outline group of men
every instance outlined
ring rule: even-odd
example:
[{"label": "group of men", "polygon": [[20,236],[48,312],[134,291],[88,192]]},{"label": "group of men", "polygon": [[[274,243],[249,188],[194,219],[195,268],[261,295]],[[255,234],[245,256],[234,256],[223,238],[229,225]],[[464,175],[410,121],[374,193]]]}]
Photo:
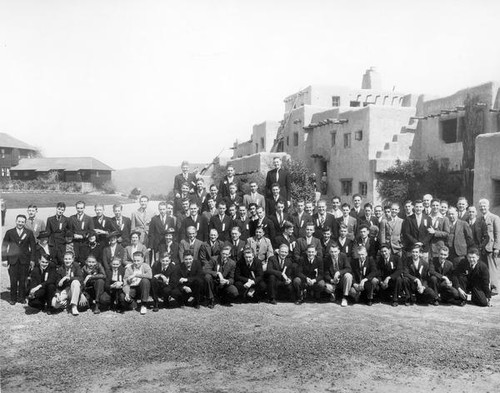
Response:
[{"label": "group of men", "polygon": [[3,254],[9,265],[11,304],[28,302],[31,307],[51,313],[67,307],[74,316],[83,308],[91,308],[95,314],[108,307],[120,312],[137,307],[145,315],[149,306],[156,312],[162,307],[207,305],[211,309],[218,302],[229,307],[236,300],[255,302],[264,300],[275,305],[279,299],[292,300],[299,306],[307,300],[339,302],[341,306],[362,301],[369,305],[378,300],[388,301],[391,305],[421,303],[437,305],[441,302],[464,306],[469,296],[473,304],[491,306],[490,300],[498,291],[498,253],[500,249],[500,218],[489,211],[489,201],[479,200],[479,218],[475,206],[468,206],[465,198],[459,198],[456,208],[427,194],[420,200],[405,202],[403,213],[396,202],[386,207],[363,204],[361,195],[354,195],[352,207],[335,196],[332,200],[332,209],[328,210],[326,201],[312,202],[296,199],[292,210],[290,174],[282,167],[281,158],[275,157],[273,170],[267,173],[264,194],[259,194],[257,182],[249,182],[249,192],[243,196],[241,184],[230,165],[219,186],[212,184],[207,193],[203,179],[190,172],[188,163],[181,164],[182,172],[174,180],[174,201],[158,203],[158,215],[150,211],[148,196],[139,197],[139,209],[128,218],[122,215],[122,205],[113,205],[113,218],[104,215],[104,206],[96,203],[93,218],[85,214],[85,202],[76,202],[76,215],[65,217],[65,203],[57,203],[56,213],[45,222],[37,218],[37,206],[28,206],[28,216],[17,215],[16,227],[7,231],[3,243]]}]

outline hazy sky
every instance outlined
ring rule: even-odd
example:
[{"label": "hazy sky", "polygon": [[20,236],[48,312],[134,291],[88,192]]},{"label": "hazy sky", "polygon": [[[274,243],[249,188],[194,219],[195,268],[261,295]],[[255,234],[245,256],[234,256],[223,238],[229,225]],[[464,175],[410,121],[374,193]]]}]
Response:
[{"label": "hazy sky", "polygon": [[39,147],[46,156],[94,156],[116,169],[157,165],[178,165],[182,159],[199,162],[209,161],[223,149],[231,146],[235,139],[249,140],[253,123],[283,119],[285,97],[311,84],[327,84],[360,87],[362,75],[369,66],[378,66],[385,89],[396,85],[397,91],[443,95],[491,80],[500,80],[500,0],[466,1],[388,1],[283,0],[219,1],[60,0],[0,0],[0,130]]}]

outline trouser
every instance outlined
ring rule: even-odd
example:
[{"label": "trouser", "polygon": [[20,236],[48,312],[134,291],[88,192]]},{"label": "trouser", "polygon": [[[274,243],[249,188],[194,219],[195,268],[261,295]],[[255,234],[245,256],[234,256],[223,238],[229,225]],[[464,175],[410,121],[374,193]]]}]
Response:
[{"label": "trouser", "polygon": [[441,296],[441,300],[453,304],[459,304],[462,300],[458,291],[456,288],[447,286],[444,281],[439,282],[438,278],[434,276],[430,276],[430,286],[433,291]]},{"label": "trouser", "polygon": [[327,283],[325,285],[325,291],[330,294],[335,294],[339,292],[342,296],[346,297],[349,295],[349,291],[352,286],[353,277],[351,273],[346,273],[342,276],[341,276],[339,281],[337,284]]},{"label": "trouser", "polygon": [[29,306],[38,309],[43,309],[45,305],[51,305],[51,301],[55,294],[56,290],[56,284],[49,284],[42,287],[34,293],[34,297],[30,298],[28,302]]},{"label": "trouser", "polygon": [[94,279],[96,280],[88,281],[84,290],[84,291],[88,296],[91,299],[97,304],[101,303],[101,299],[103,298],[105,281],[103,280],[105,279]]},{"label": "trouser", "polygon": [[132,299],[138,299],[139,297],[143,304],[148,302],[149,296],[151,286],[150,279],[144,278],[142,278],[138,286],[131,287],[130,290],[129,294]]},{"label": "trouser", "polygon": [[67,299],[70,299],[69,305],[78,305],[79,300],[81,292],[81,283],[77,280],[73,280],[69,286],[56,293],[56,294],[52,300],[52,306],[58,309],[66,307],[67,303]]},{"label": "trouser", "polygon": [[110,288],[109,291],[110,299],[110,303],[117,306],[121,309],[125,309],[126,303],[124,299],[125,295],[123,292],[122,288]]},{"label": "trouser", "polygon": [[500,272],[499,274],[500,262],[499,263],[500,258],[499,257],[495,258],[492,252],[486,252],[486,256],[490,279],[491,290],[495,292],[499,292],[499,281],[498,283]]},{"label": "trouser", "polygon": [[293,288],[292,283],[286,284],[282,277],[278,277],[270,273],[267,279],[267,289],[268,295],[270,300],[273,300],[277,298],[277,294],[281,291],[286,293],[286,298],[291,299],[293,292]]},{"label": "trouser", "polygon": [[26,297],[26,283],[29,271],[29,264],[21,264],[18,260],[17,264],[9,265],[8,269],[10,281],[10,299],[13,301],[23,301]]},{"label": "trouser", "polygon": [[419,293],[416,281],[410,281],[410,279],[405,279],[406,283],[405,287],[409,296],[414,299],[419,303],[431,303],[437,299],[437,293],[432,289],[424,285],[424,289],[422,293]]},{"label": "trouser", "polygon": [[261,279],[256,281],[254,286],[247,288],[244,286],[245,282],[238,281],[234,284],[238,291],[242,299],[246,299],[248,294],[249,290],[253,288],[255,291],[255,296],[260,297],[264,295],[266,291],[266,285],[265,281]]},{"label": "trouser", "polygon": [[399,298],[399,294],[400,294],[403,287],[403,277],[397,277],[389,280],[387,288],[382,288],[381,282],[378,283],[378,287],[380,296],[383,300],[397,302]]},{"label": "trouser", "polygon": [[[203,285],[203,280],[200,278],[191,278],[189,282],[182,284],[172,291],[172,297],[181,304],[183,303],[185,304],[190,297],[194,297],[194,305],[199,304],[201,300],[202,289]],[[186,292],[183,287],[188,287],[191,289],[191,293]]]},{"label": "trouser", "polygon": [[367,280],[360,291],[355,289],[353,285],[350,289],[349,294],[357,303],[362,297],[370,301],[373,300],[373,296],[374,290],[378,283],[379,282],[377,278],[373,278]]},{"label": "trouser", "polygon": [[171,296],[178,301],[182,298],[182,294],[175,286],[165,283],[160,279],[153,277],[151,280],[151,292],[153,299],[154,303],[157,305],[160,297],[163,297],[165,304],[170,296]]},{"label": "trouser", "polygon": [[468,284],[468,280],[466,276],[461,276],[459,279],[460,287],[462,288],[470,288],[470,291],[471,289],[471,301],[475,304],[479,306],[484,307],[488,306],[488,302],[489,300],[485,293],[482,289],[477,287],[473,287],[471,288]]},{"label": "trouser", "polygon": [[238,291],[236,287],[231,284],[227,284],[222,286],[209,274],[205,274],[205,280],[207,287],[207,291],[209,300],[213,300],[216,293],[225,301],[235,300],[238,296]]},{"label": "trouser", "polygon": [[321,297],[321,293],[325,291],[325,282],[322,280],[318,281],[311,285],[307,285],[307,280],[303,280],[299,277],[295,277],[292,282],[296,299],[303,299],[302,292],[305,289],[312,290],[314,298],[319,301]]}]

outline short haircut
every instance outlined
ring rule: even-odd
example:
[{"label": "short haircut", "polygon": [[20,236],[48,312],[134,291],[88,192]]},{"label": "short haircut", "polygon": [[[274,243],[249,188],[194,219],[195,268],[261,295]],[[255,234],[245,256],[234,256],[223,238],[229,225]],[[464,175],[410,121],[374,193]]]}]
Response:
[{"label": "short haircut", "polygon": [[338,196],[336,195],[332,197],[332,201],[337,200],[340,202],[341,200],[342,199]]},{"label": "short haircut", "polygon": [[167,207],[165,206],[168,204],[164,201],[162,201],[158,203],[158,207],[163,206]]},{"label": "short haircut", "polygon": [[310,249],[314,249],[316,252],[316,246],[313,244],[308,244],[306,249],[308,250]]},{"label": "short haircut", "polygon": [[26,215],[22,214],[18,214],[16,217],[16,222],[17,220],[17,219],[22,218],[26,221],[27,219]]},{"label": "short haircut", "polygon": [[133,253],[133,257],[137,257],[141,256],[139,257],[144,258],[144,256],[143,252],[139,251],[137,251]]},{"label": "short haircut", "polygon": [[170,255],[169,253],[165,251],[165,253],[164,251],[161,255],[161,259],[163,259],[167,258],[171,259]]},{"label": "short haircut", "polygon": [[370,229],[370,227],[366,224],[362,224],[360,225],[358,230],[361,231],[363,229],[371,230]]},{"label": "short haircut", "polygon": [[442,246],[440,249],[440,251],[444,251],[449,253],[449,248],[446,246]]},{"label": "short haircut", "polygon": [[81,201],[77,201],[75,204],[75,206],[82,205],[85,207],[85,202],[80,200]]},{"label": "short haircut", "polygon": [[257,208],[259,206],[255,203],[253,202],[249,204],[248,207],[249,208],[253,207]]},{"label": "short haircut", "polygon": [[73,260],[75,259],[75,255],[74,252],[70,251],[66,251],[63,255],[63,259],[66,255],[70,255],[73,259]]},{"label": "short haircut", "polygon": [[37,210],[38,210],[37,206],[33,204],[30,204],[28,207],[28,209],[33,208]]},{"label": "short haircut", "polygon": [[217,204],[217,206],[220,206],[218,207],[222,206],[226,207],[226,202],[224,200],[220,200]]},{"label": "short haircut", "polygon": [[380,249],[381,249],[385,248],[390,250],[391,248],[389,244],[387,243],[383,243],[382,245],[381,243]]},{"label": "short haircut", "polygon": [[467,250],[467,254],[474,254],[478,256],[480,255],[479,249],[476,247],[471,247]]},{"label": "short haircut", "polygon": [[94,208],[101,207],[104,209],[104,205],[100,203],[98,203],[94,205]]},{"label": "short haircut", "polygon": [[113,208],[114,211],[116,208],[120,208],[120,210],[123,210],[123,205],[119,203],[115,203],[117,204],[114,204],[112,208]]},{"label": "short haircut", "polygon": [[356,197],[358,197],[362,199],[361,195],[358,193],[357,193],[353,195],[352,197],[353,201]]},{"label": "short haircut", "polygon": [[185,252],[184,250],[183,258],[186,258],[188,256],[194,257],[193,252],[190,250],[186,250]]},{"label": "short haircut", "polygon": [[341,207],[342,209],[346,207],[350,209],[351,208],[349,204],[347,203],[343,203]]},{"label": "short haircut", "polygon": [[369,203],[365,203],[364,208],[365,210],[368,206],[370,209],[374,209],[373,208],[372,204],[368,202]]},{"label": "short haircut", "polygon": [[56,206],[56,208],[66,208],[66,204],[63,202],[58,202]]},{"label": "short haircut", "polygon": [[139,200],[143,199],[147,199],[145,200],[149,201],[149,197],[146,195],[141,195],[139,199]]},{"label": "short haircut", "polygon": [[418,199],[414,201],[414,205],[419,204],[423,204],[423,201],[420,199]]},{"label": "short haircut", "polygon": [[280,185],[278,183],[274,183],[271,185],[271,189],[276,188],[274,187],[280,188]]}]

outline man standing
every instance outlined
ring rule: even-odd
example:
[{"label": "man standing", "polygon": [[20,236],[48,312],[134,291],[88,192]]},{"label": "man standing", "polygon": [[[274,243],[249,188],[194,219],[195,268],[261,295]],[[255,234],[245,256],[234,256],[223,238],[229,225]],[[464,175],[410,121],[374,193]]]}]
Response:
[{"label": "man standing", "polygon": [[323,231],[327,228],[329,228],[331,232],[331,236],[334,240],[338,238],[338,224],[334,216],[326,212],[327,205],[325,200],[320,200],[317,204],[317,213],[313,215],[312,219],[315,225],[315,231],[314,236],[319,239],[323,239]]},{"label": "man standing", "polygon": [[468,206],[468,202],[466,198],[464,197],[459,197],[457,203],[457,208],[458,218],[459,220],[468,221],[469,219],[468,213],[467,210]]},{"label": "man standing", "polygon": [[312,216],[305,212],[305,207],[306,205],[304,199],[299,199],[296,203],[296,209],[291,218],[294,226],[294,234],[296,238],[303,237],[305,236],[305,227],[306,223],[312,221]]},{"label": "man standing", "polygon": [[355,218],[350,214],[351,210],[349,204],[345,203],[342,206],[342,211],[343,215],[342,217],[337,219],[338,225],[344,224],[346,226],[348,231],[347,238],[351,240],[354,240],[356,236],[357,232],[357,227],[358,225],[357,218]]},{"label": "man standing", "polygon": [[114,231],[117,231],[119,234],[118,241],[124,248],[130,244],[131,224],[131,219],[122,215],[123,206],[120,204],[113,205],[113,210],[114,216],[111,220],[111,222],[114,227]]},{"label": "man standing", "polygon": [[32,231],[25,228],[26,220],[26,215],[18,215],[16,218],[16,224],[15,228],[7,230],[4,237],[2,247],[2,259],[7,261],[8,269],[10,280],[10,304],[14,305],[17,301],[22,304],[26,304],[26,281],[30,266],[34,266],[35,260],[36,242]]},{"label": "man standing", "polygon": [[140,233],[140,242],[148,248],[151,246],[148,243],[149,228],[151,220],[153,217],[153,213],[147,210],[149,199],[146,195],[142,195],[139,200],[140,208],[136,211],[132,212],[131,217],[131,231],[134,231]]},{"label": "man standing", "polygon": [[450,207],[448,212],[449,222],[449,231],[447,244],[450,251],[449,260],[453,262],[454,267],[458,266],[459,261],[463,259],[467,254],[467,250],[472,244],[472,232],[467,222],[458,219],[458,210],[454,207]]},{"label": "man standing", "polygon": [[243,198],[243,202],[245,205],[248,210],[250,203],[254,203],[258,206],[262,206],[265,210],[265,197],[259,193],[258,192],[258,186],[256,181],[251,181],[249,184],[250,189],[250,193],[249,194],[245,194]]},{"label": "man standing", "polygon": [[197,229],[197,239],[201,240],[202,242],[206,242],[208,239],[209,222],[205,216],[199,214],[199,207],[195,202],[191,202],[189,207],[190,211],[190,216],[184,219],[182,223],[181,228],[180,239],[187,239],[187,228],[193,226]]},{"label": "man standing", "polygon": [[361,206],[362,202],[362,196],[358,194],[354,194],[352,198],[353,202],[353,207],[350,212],[350,215],[356,219],[357,220],[359,220],[364,214],[364,212]]},{"label": "man standing", "polygon": [[403,219],[398,216],[400,209],[399,204],[393,203],[390,208],[390,216],[386,219],[382,220],[380,231],[380,235],[379,235],[381,243],[385,243],[390,245],[392,253],[401,257],[402,251],[402,241],[401,234]]},{"label": "man standing", "polygon": [[405,257],[410,255],[412,247],[417,243],[422,243],[422,254],[425,260],[428,261],[430,236],[428,229],[431,227],[431,220],[427,215],[423,214],[423,202],[420,200],[416,200],[414,204],[414,214],[411,215],[404,219],[402,226],[402,237],[404,249],[406,253]]},{"label": "man standing", "polygon": [[155,257],[159,249],[160,244],[164,241],[164,232],[171,228],[175,229],[175,221],[173,216],[167,217],[167,203],[163,201],[158,204],[158,208],[159,214],[154,216],[151,220],[149,231],[150,245],[155,253]]},{"label": "man standing", "polygon": [[209,229],[216,229],[219,235],[219,239],[224,242],[230,239],[230,235],[231,225],[232,221],[230,217],[226,215],[226,203],[222,200],[218,202],[218,214],[210,218]]},{"label": "man standing", "polygon": [[94,226],[93,221],[91,217],[85,214],[85,203],[82,201],[78,201],[76,204],[76,209],[77,213],[69,218],[69,230],[73,233],[74,251],[75,255],[80,255],[80,249],[84,246],[90,232],[94,232]]},{"label": "man standing", "polygon": [[37,238],[40,233],[40,232],[45,231],[46,226],[44,221],[36,217],[38,210],[37,206],[32,204],[30,205],[29,205],[27,210],[28,214],[28,216],[25,227],[33,232],[35,238]]},{"label": "man standing", "polygon": [[69,227],[69,220],[64,214],[67,205],[63,202],[58,202],[56,206],[56,213],[54,216],[48,217],[46,225],[46,229],[49,237],[49,246],[54,248],[54,255],[58,255],[64,252],[65,244],[65,234]]},{"label": "man standing", "polygon": [[497,295],[499,290],[499,273],[500,263],[499,259],[500,245],[500,217],[494,214],[489,211],[490,205],[488,199],[479,199],[479,209],[486,223],[488,231],[489,241],[485,247],[490,279],[491,288],[493,296]]},{"label": "man standing", "polygon": [[181,192],[181,186],[185,183],[187,183],[189,187],[189,192],[194,192],[194,188],[196,187],[196,179],[197,177],[195,173],[189,173],[189,164],[187,161],[183,161],[181,164],[182,173],[175,176],[174,181],[174,193],[176,198],[180,198]]},{"label": "man standing", "polygon": [[107,245],[107,235],[112,232],[114,229],[110,218],[104,215],[104,204],[97,204],[94,206],[95,212],[95,217],[93,217],[94,230],[97,235],[97,240],[103,247]]},{"label": "man standing", "polygon": [[281,199],[287,202],[287,207],[290,206],[291,194],[290,196],[291,184],[291,179],[290,174],[286,170],[282,168],[282,161],[280,157],[274,157],[273,161],[274,169],[269,171],[266,176],[266,192],[268,197],[272,197],[272,190],[271,188],[273,184],[277,183],[279,187],[280,191]]},{"label": "man standing", "polygon": [[241,185],[239,180],[235,176],[235,171],[233,165],[228,165],[226,171],[226,176],[220,181],[219,188],[220,193],[222,198],[226,198],[230,195],[229,186],[233,183],[236,187],[235,193],[240,196],[241,192]]},{"label": "man standing", "polygon": [[336,196],[335,195],[332,199],[332,208],[330,212],[335,218],[336,219],[342,217],[341,202],[340,197]]},{"label": "man standing", "polygon": [[475,247],[479,249],[481,259],[484,258],[484,261],[487,262],[486,256],[486,252],[485,248],[489,241],[488,229],[485,221],[483,217],[477,217],[477,210],[475,206],[469,206],[467,210],[468,216],[468,222],[471,229],[473,242]]},{"label": "man standing", "polygon": [[431,214],[431,202],[433,199],[432,195],[430,194],[425,194],[422,198],[423,205],[424,209],[423,208],[423,213],[428,216]]}]

